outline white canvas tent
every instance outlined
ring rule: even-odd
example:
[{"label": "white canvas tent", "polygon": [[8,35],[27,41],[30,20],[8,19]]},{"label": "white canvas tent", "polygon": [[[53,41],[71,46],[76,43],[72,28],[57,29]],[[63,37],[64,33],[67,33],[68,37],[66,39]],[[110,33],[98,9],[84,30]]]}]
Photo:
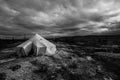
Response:
[{"label": "white canvas tent", "polygon": [[40,42],[36,40],[36,41],[33,42],[33,51],[34,55],[44,55],[46,52],[46,46],[41,43]]},{"label": "white canvas tent", "polygon": [[35,55],[52,55],[56,53],[56,46],[52,43],[40,36],[40,35],[37,34],[30,39],[22,44],[18,46],[17,45],[17,50],[16,48],[18,56],[28,56],[32,50],[34,56]]},{"label": "white canvas tent", "polygon": [[17,46],[16,51],[18,56],[27,56],[30,52],[32,49],[32,41],[29,40]]}]

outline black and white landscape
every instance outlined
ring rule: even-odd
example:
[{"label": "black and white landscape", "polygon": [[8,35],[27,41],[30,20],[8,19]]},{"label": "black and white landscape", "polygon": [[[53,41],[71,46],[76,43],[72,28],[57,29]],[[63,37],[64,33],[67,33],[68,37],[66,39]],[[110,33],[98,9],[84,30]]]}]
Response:
[{"label": "black and white landscape", "polygon": [[0,0],[0,80],[120,80],[120,0]]}]

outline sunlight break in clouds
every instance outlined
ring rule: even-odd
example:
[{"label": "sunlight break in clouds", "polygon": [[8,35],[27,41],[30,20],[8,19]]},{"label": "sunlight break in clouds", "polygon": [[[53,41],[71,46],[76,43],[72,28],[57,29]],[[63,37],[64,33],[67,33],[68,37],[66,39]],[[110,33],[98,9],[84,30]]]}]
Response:
[{"label": "sunlight break in clouds", "polygon": [[112,23],[117,24],[120,20],[120,1],[118,0],[74,0],[0,0],[0,34],[3,35],[9,35],[7,34],[15,35],[15,33],[20,35],[25,34],[33,34],[38,33],[45,36],[47,35],[54,36],[70,36],[83,35],[101,33],[101,35],[103,31],[105,33],[111,32],[113,28],[112,27],[117,30],[118,26],[114,25],[108,25],[108,23]]}]

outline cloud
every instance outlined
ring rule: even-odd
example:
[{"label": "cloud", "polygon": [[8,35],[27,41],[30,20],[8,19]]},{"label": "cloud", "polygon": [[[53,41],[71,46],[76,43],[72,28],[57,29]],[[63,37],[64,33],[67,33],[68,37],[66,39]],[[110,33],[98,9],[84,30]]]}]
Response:
[{"label": "cloud", "polygon": [[113,23],[117,24],[119,23],[115,23],[120,21],[120,1],[118,0],[94,0],[51,0],[53,1],[47,0],[0,0],[0,26],[1,34],[5,34],[10,33],[14,35],[14,33],[19,34],[31,34],[40,33],[41,35],[48,36],[48,35],[53,36],[65,36],[74,35],[72,36],[79,35],[83,35],[99,33],[108,32],[113,30],[114,29],[112,28],[117,29],[116,25],[111,24],[109,23]]}]

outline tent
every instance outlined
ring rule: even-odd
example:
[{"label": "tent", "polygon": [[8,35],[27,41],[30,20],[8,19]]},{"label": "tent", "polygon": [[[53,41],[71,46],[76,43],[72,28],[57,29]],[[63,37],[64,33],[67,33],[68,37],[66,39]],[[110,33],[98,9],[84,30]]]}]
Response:
[{"label": "tent", "polygon": [[18,56],[28,56],[32,51],[32,54],[37,56],[38,55],[54,55],[56,52],[56,46],[52,43],[45,39],[41,36],[38,34],[37,34],[25,42],[19,45],[18,44],[16,51],[17,49],[16,53],[17,51]]},{"label": "tent", "polygon": [[38,40],[34,40],[33,43],[33,51],[34,55],[40,55],[38,54],[44,55],[46,52],[46,46],[39,41]]},{"label": "tent", "polygon": [[29,40],[17,46],[16,51],[16,52],[19,57],[23,56],[27,56],[30,52],[32,49],[32,41]]}]

